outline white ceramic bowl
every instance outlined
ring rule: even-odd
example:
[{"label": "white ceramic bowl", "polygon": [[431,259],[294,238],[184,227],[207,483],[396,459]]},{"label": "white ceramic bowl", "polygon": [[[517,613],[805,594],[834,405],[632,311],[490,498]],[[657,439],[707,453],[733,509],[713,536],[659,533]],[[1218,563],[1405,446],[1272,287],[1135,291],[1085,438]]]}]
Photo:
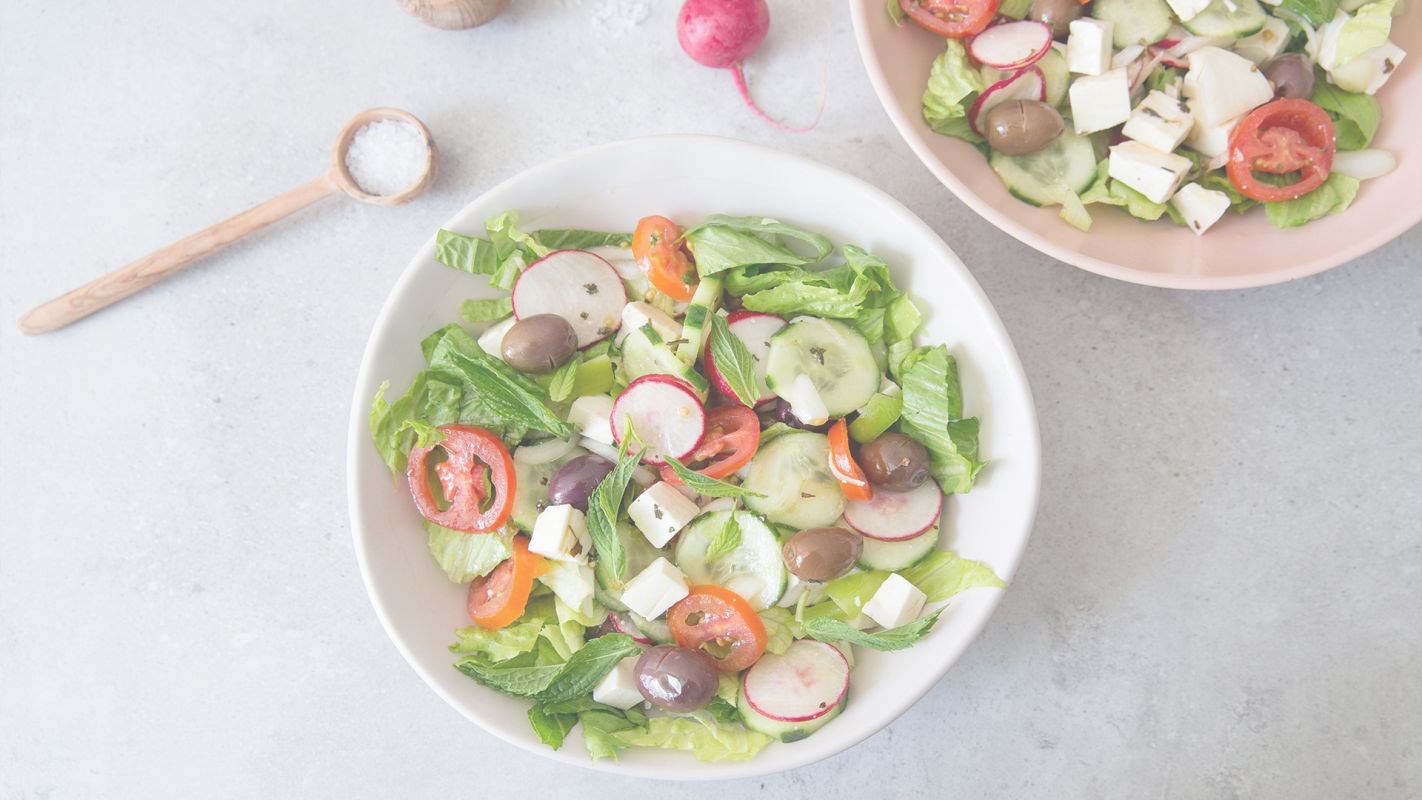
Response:
[{"label": "white ceramic bowl", "polygon": [[[967,411],[982,418],[982,454],[992,462],[971,494],[948,504],[946,542],[967,557],[982,559],[1009,581],[1028,541],[1039,488],[1039,436],[1029,387],[1011,343],[991,305],[963,264],[929,227],[888,195],[857,179],[808,160],[725,139],[681,136],[634,140],[582,151],[534,168],[488,191],[444,225],[457,231],[481,232],[483,220],[507,209],[520,209],[525,227],[630,228],[640,216],[656,213],[691,221],[716,212],[775,216],[823,232],[837,243],[854,242],[887,259],[899,284],[912,291],[927,313],[922,341],[947,342],[960,361]],[[451,584],[428,555],[418,515],[402,481],[393,480],[371,446],[367,430],[370,399],[384,378],[399,392],[422,366],[420,338],[457,318],[462,300],[492,294],[483,279],[447,269],[434,260],[432,239],[419,250],[392,291],[373,329],[356,383],[348,442],[348,486],[355,550],[374,607],[388,634],[416,672],[446,701],[493,734],[520,747],[563,762],[625,774],[683,780],[745,777],[798,767],[838,753],[883,728],[931,688],[976,637],[1002,596],[1000,590],[976,589],[954,599],[931,635],[911,649],[895,653],[860,652],[849,704],[842,716],[808,739],[792,744],[773,744],[751,761],[703,765],[686,753],[636,749],[625,750],[620,762],[591,763],[577,734],[556,752],[537,742],[526,719],[527,704],[483,688],[456,671],[448,647],[454,629],[467,624],[464,587]]]}]

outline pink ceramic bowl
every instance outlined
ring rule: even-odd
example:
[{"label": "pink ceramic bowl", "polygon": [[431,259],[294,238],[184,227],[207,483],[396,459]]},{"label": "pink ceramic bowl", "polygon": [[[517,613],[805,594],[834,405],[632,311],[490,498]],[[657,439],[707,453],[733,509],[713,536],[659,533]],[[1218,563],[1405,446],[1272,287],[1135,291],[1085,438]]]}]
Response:
[{"label": "pink ceramic bowl", "polygon": [[1314,274],[1346,262],[1379,247],[1422,220],[1422,23],[1415,11],[1395,20],[1391,39],[1410,54],[1379,94],[1386,115],[1373,146],[1395,153],[1399,164],[1392,174],[1366,182],[1349,210],[1291,230],[1272,228],[1262,212],[1228,216],[1202,237],[1168,222],[1145,223],[1113,208],[1092,207],[1093,231],[1084,234],[1059,219],[1057,208],[1037,208],[1013,198],[979,152],[966,142],[933,132],[921,118],[921,98],[933,60],[942,52],[942,40],[909,22],[896,28],[887,17],[884,0],[851,0],[852,16],[861,56],[880,100],[897,129],[925,165],[967,205],[1001,229],[1045,254],[1098,274],[1140,284],[1184,289],[1232,289],[1268,285]]}]

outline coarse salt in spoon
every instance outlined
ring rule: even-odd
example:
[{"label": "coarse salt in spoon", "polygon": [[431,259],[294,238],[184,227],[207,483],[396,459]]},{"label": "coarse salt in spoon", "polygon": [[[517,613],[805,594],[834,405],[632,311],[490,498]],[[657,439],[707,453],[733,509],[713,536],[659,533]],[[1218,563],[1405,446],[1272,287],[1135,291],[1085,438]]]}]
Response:
[{"label": "coarse salt in spoon", "polygon": [[331,168],[322,176],[164,248],[37,307],[22,316],[17,324],[22,334],[41,334],[64,327],[158,282],[195,261],[338,191],[367,204],[389,206],[408,202],[424,192],[434,179],[435,145],[427,127],[415,116],[400,109],[381,107],[362,111],[344,125],[333,147]]}]

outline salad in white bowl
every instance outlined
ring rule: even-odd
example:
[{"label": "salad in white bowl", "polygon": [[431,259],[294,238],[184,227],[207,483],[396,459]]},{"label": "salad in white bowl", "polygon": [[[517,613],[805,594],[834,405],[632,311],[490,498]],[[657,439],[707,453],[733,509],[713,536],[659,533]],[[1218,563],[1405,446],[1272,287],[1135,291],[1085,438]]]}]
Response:
[{"label": "salad in white bowl", "polygon": [[1390,39],[1394,15],[1403,9],[1390,0],[886,0],[890,16],[945,37],[945,49],[932,66],[922,103],[923,118],[934,131],[977,145],[1013,196],[1037,206],[1060,206],[1062,219],[1086,232],[1091,228],[1090,204],[1115,206],[1142,220],[1169,219],[1203,235],[1228,211],[1243,213],[1262,205],[1271,224],[1288,229],[1348,208],[1364,180],[1382,176],[1396,167],[1396,155],[1369,147],[1383,119],[1377,97],[1407,54]]},{"label": "salad in white bowl", "polygon": [[408,487],[412,513],[422,516],[431,555],[451,582],[466,585],[467,625],[452,632],[455,669],[487,688],[528,702],[528,721],[541,742],[556,749],[576,726],[593,759],[616,758],[625,748],[677,748],[711,761],[748,759],[772,741],[797,742],[831,724],[851,700],[856,648],[889,651],[910,647],[930,634],[946,600],[969,589],[1004,585],[989,567],[942,548],[941,520],[947,495],[969,492],[982,468],[976,418],[965,416],[956,360],[944,345],[919,344],[920,308],[892,282],[887,263],[864,250],[773,219],[714,215],[684,227],[660,215],[628,221],[631,233],[559,229],[523,230],[511,211],[489,221],[479,237],[441,229],[434,250],[439,263],[486,279],[509,294],[464,302],[461,317],[416,343],[427,365],[397,397],[383,385],[370,410],[370,434],[383,463]]}]

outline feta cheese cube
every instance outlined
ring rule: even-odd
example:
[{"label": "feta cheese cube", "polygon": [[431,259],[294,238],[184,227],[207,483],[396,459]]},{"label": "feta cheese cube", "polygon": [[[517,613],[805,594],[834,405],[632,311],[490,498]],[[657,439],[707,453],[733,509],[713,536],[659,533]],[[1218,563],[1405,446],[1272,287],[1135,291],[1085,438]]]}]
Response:
[{"label": "feta cheese cube", "polygon": [[547,507],[536,518],[532,534],[529,541],[529,550],[551,560],[575,563],[587,563],[590,541],[584,513],[571,505],[561,504]]},{"label": "feta cheese cube", "polygon": [[689,594],[687,582],[683,573],[665,558],[660,557],[627,583],[620,599],[631,611],[648,620],[656,619],[666,612],[669,608]]},{"label": "feta cheese cube", "polygon": [[1110,66],[1114,23],[1111,21],[1086,18],[1071,21],[1069,25],[1069,35],[1066,49],[1069,72],[1095,76],[1099,76],[1108,70]]},{"label": "feta cheese cube", "polygon": [[568,415],[568,422],[577,427],[583,436],[596,442],[610,446],[615,444],[610,423],[614,400],[611,396],[605,394],[581,396],[572,403]]},{"label": "feta cheese cube", "polygon": [[828,410],[812,380],[808,375],[801,373],[796,376],[784,397],[796,418],[809,425],[819,425],[828,421]]},{"label": "feta cheese cube", "polygon": [[491,356],[502,359],[502,341],[507,332],[518,320],[511,315],[490,327],[478,337],[477,342],[482,350]]},{"label": "feta cheese cube", "polygon": [[1108,176],[1139,192],[1155,203],[1164,203],[1169,199],[1193,164],[1189,159],[1175,154],[1165,153],[1135,141],[1127,141],[1110,148],[1108,160]]},{"label": "feta cheese cube", "polygon": [[1189,228],[1198,235],[1203,233],[1222,217],[1230,205],[1230,199],[1224,192],[1205,189],[1200,184],[1192,182],[1181,187],[1171,199],[1171,204],[1181,215]]},{"label": "feta cheese cube", "polygon": [[1074,127],[1077,134],[1085,134],[1107,129],[1126,122],[1131,114],[1130,89],[1126,71],[1118,68],[1095,77],[1080,77],[1072,82],[1069,89],[1069,95]]},{"label": "feta cheese cube", "polygon": [[[1226,152],[1230,135],[1238,122],[1238,118],[1233,118],[1210,125],[1203,124],[1198,117],[1194,117],[1191,129],[1184,142],[1185,146],[1213,159],[1222,155]],[[1193,103],[1190,104],[1193,112]]]},{"label": "feta cheese cube", "polygon": [[906,624],[917,618],[922,610],[927,599],[926,595],[906,579],[896,573],[891,573],[881,586],[864,606],[863,614],[884,628],[893,628]]},{"label": "feta cheese cube", "polygon": [[551,561],[546,564],[545,572],[538,579],[550,589],[559,600],[582,616],[591,616],[594,610],[595,576],[591,566],[561,561]]},{"label": "feta cheese cube", "polygon": [[635,670],[635,665],[641,655],[633,655],[620,660],[606,676],[594,687],[592,695],[593,701],[624,710],[629,709],[643,702],[643,698],[637,684]]},{"label": "feta cheese cube", "polygon": [[1167,3],[1174,12],[1181,22],[1188,21],[1196,16],[1204,10],[1210,4],[1210,0],[1166,0]]},{"label": "feta cheese cube", "polygon": [[1262,64],[1278,56],[1284,49],[1291,37],[1287,24],[1274,16],[1267,16],[1264,26],[1260,31],[1236,41],[1232,47],[1235,52],[1257,65]]},{"label": "feta cheese cube", "polygon": [[1183,90],[1186,97],[1191,99],[1190,107],[1196,119],[1206,126],[1236,118],[1273,99],[1273,89],[1257,65],[1234,53],[1217,47],[1203,47],[1187,55],[1189,67],[1183,81]]},{"label": "feta cheese cube", "polygon": [[696,503],[681,494],[675,486],[662,481],[654,484],[635,499],[628,508],[628,515],[647,540],[656,548],[661,548],[694,518],[701,513]]},{"label": "feta cheese cube", "polygon": [[1123,129],[1123,135],[1162,152],[1169,153],[1179,146],[1189,134],[1193,126],[1193,120],[1188,107],[1182,102],[1159,91],[1151,91],[1134,109]]},{"label": "feta cheese cube", "polygon": [[626,304],[623,308],[621,316],[622,324],[617,337],[619,341],[629,332],[650,324],[653,330],[665,341],[673,341],[681,336],[682,325],[665,312],[645,302],[638,301]]}]

